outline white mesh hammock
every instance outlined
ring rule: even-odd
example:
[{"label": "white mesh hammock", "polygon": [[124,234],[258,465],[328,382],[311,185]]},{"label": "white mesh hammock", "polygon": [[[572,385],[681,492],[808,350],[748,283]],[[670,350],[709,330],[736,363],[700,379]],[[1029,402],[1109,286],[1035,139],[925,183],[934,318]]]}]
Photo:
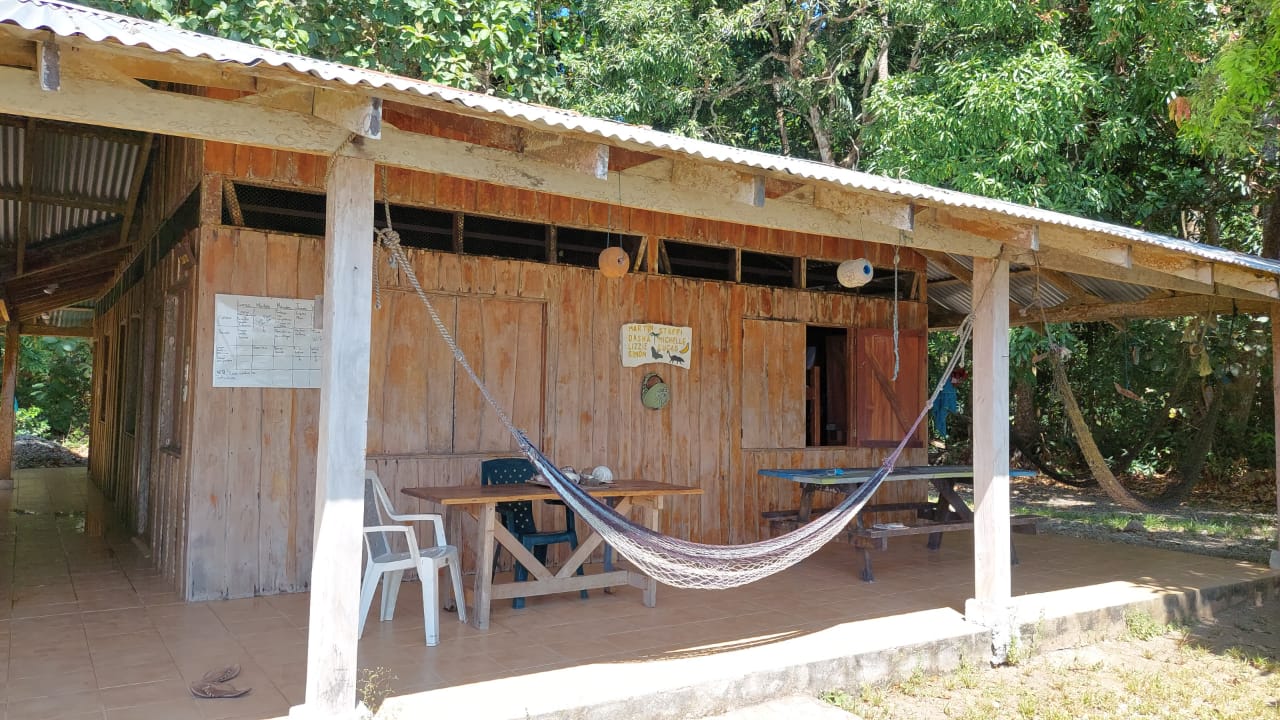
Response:
[{"label": "white mesh hammock", "polygon": [[745,585],[785,569],[805,559],[835,537],[850,523],[893,469],[910,438],[914,435],[947,379],[963,357],[972,326],[969,317],[960,326],[958,347],[920,414],[878,471],[834,508],[791,532],[769,539],[741,545],[702,544],[667,536],[631,521],[566,477],[514,424],[483,383],[443,323],[415,275],[388,217],[387,228],[376,231],[382,247],[391,254],[393,264],[403,271],[453,355],[518,443],[520,448],[563,500],[613,547],[648,576],[672,587],[704,589],[726,589]]}]

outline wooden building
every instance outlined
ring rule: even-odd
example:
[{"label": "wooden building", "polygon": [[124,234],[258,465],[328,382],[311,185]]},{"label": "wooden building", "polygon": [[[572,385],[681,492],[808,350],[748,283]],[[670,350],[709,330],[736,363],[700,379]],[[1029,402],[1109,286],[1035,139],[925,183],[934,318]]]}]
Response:
[{"label": "wooden building", "polygon": [[[977,592],[970,615],[997,625],[1009,594],[1007,326],[1028,320],[1021,308],[1042,305],[1052,320],[1222,311],[1272,312],[1280,292],[1278,263],[1105,224],[786,158],[744,151],[283,54],[58,3],[4,0],[0,7],[0,155],[14,159],[0,181],[10,351],[20,331],[39,332],[42,315],[89,300],[94,303],[95,380],[91,446],[91,475],[188,600],[313,590],[309,707],[319,713],[352,705],[362,468],[375,467],[393,495],[404,486],[477,484],[480,460],[514,454],[513,441],[457,367],[401,269],[374,250],[373,229],[390,217],[445,324],[520,427],[560,464],[611,467],[616,475],[698,485],[704,494],[674,500],[663,517],[663,532],[707,543],[742,543],[770,532],[761,512],[795,506],[797,491],[758,475],[759,468],[875,466],[909,426],[926,399],[927,329],[974,311]],[[323,339],[313,387],[222,387],[219,295],[314,301]],[[689,327],[693,338],[683,362],[622,367],[619,334],[628,322]],[[853,257],[870,260],[877,279],[855,291],[839,286],[834,268]],[[670,404],[654,411],[639,402],[642,378],[656,370],[671,388]],[[629,252],[630,273],[610,280],[596,268],[599,252],[617,244]],[[12,434],[12,368],[6,364],[0,423]],[[924,487],[900,484],[882,488],[880,501],[920,499]],[[114,197],[93,197],[91,175],[120,177]],[[927,462],[920,434],[903,462]],[[61,208],[84,220],[46,223]]]}]

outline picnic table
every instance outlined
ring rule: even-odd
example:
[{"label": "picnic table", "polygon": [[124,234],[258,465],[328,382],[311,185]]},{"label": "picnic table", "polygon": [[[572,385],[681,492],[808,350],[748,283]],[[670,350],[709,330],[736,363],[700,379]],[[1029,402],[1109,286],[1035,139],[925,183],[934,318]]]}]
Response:
[{"label": "picnic table", "polygon": [[[629,585],[643,590],[643,603],[647,608],[656,605],[656,581],[636,570],[615,570],[608,566],[603,573],[576,575],[576,571],[604,540],[594,529],[557,571],[550,570],[522,545],[495,517],[498,502],[560,499],[551,487],[528,483],[511,484],[480,486],[411,487],[402,489],[403,494],[443,504],[449,522],[462,507],[477,519],[478,536],[474,547],[476,568],[473,622],[478,629],[489,628],[492,600]],[[632,506],[642,508],[644,525],[657,531],[664,496],[702,494],[700,488],[643,480],[619,480],[609,485],[583,487],[591,496],[618,501],[615,510],[623,514]],[[494,583],[491,570],[498,544],[507,549],[529,572],[532,579],[524,582]]]},{"label": "picnic table", "polygon": [[[858,513],[848,537],[863,554],[864,564],[861,576],[864,581],[873,582],[871,550],[887,550],[889,537],[928,534],[927,548],[934,551],[941,547],[943,532],[973,529],[973,511],[956,490],[957,484],[972,484],[974,472],[971,466],[949,465],[945,466],[905,466],[896,468],[883,482],[929,480],[938,496],[936,501],[868,504]],[[846,496],[878,472],[878,468],[831,468],[761,469],[758,474],[801,484],[800,506],[795,510],[771,511],[762,514],[772,523],[785,527],[807,523],[815,513],[822,513],[828,509],[813,510],[816,493],[827,491]],[[867,526],[863,521],[863,513],[914,511],[917,519],[908,523],[884,523]],[[1010,518],[1011,527],[1021,532],[1036,533],[1041,518],[1033,515],[1015,515]],[[1012,477],[1032,477],[1036,473],[1026,470],[1009,470]],[[1018,562],[1011,544],[1011,557],[1014,564]]]}]

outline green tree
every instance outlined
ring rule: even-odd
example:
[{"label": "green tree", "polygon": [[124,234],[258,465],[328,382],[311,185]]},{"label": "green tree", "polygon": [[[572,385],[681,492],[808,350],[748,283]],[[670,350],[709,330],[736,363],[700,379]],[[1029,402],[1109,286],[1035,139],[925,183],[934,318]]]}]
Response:
[{"label": "green tree", "polygon": [[573,31],[578,17],[568,4],[533,0],[351,0],[340,5],[314,0],[87,0],[88,5],[282,51],[439,82],[456,87],[528,101],[541,101],[550,98],[561,84],[560,54],[571,49],[580,33]]},{"label": "green tree", "polygon": [[92,350],[89,341],[78,338],[23,336],[21,340],[16,396],[21,415],[22,426],[19,431],[37,434],[47,434],[60,439],[70,436],[84,438],[88,435],[90,398],[92,378]]}]

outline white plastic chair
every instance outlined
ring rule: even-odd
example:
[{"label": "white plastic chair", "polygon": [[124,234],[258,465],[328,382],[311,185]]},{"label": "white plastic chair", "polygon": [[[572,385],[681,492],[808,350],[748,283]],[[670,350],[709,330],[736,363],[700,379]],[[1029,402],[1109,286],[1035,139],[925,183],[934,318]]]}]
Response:
[{"label": "white plastic chair", "polygon": [[[367,558],[360,599],[360,636],[362,636],[375,589],[382,579],[382,599],[380,620],[384,622],[392,619],[401,580],[406,569],[416,569],[422,586],[426,646],[436,646],[439,641],[439,607],[438,570],[445,565],[449,567],[459,621],[466,623],[466,612],[462,589],[458,548],[446,544],[442,517],[438,514],[396,514],[376,472],[368,471],[365,480],[364,507],[365,516],[363,532]],[[396,524],[411,521],[426,521],[434,524],[435,547],[420,548],[412,526]],[[403,534],[408,551],[393,551],[393,536]]]}]

